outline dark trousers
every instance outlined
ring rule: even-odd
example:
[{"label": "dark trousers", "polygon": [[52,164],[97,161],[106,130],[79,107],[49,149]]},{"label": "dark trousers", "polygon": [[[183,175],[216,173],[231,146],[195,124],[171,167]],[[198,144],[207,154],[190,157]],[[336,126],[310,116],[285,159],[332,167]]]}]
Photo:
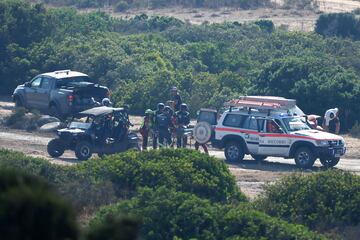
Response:
[{"label": "dark trousers", "polygon": [[156,131],[154,131],[153,134],[153,149],[157,149],[158,143],[158,137],[159,133]]},{"label": "dark trousers", "polygon": [[199,150],[199,147],[202,146],[202,149],[203,147],[205,153],[208,154],[209,154],[208,149],[206,145],[207,144],[201,144],[197,142],[195,142],[195,149],[198,150]]},{"label": "dark trousers", "polygon": [[160,147],[164,146],[164,140],[166,140],[166,144],[170,146],[172,141],[171,140],[171,135],[169,130],[167,129],[159,129],[159,141]]},{"label": "dark trousers", "polygon": [[149,131],[145,131],[144,133],[143,131],[142,138],[143,138],[142,145],[143,150],[147,150],[148,143]]},{"label": "dark trousers", "polygon": [[187,137],[183,135],[178,135],[177,138],[177,148],[185,148],[187,144]]}]

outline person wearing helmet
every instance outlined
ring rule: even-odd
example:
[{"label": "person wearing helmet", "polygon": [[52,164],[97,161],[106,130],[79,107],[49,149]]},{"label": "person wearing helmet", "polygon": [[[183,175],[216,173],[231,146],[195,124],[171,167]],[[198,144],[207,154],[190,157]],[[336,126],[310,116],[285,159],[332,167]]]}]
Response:
[{"label": "person wearing helmet", "polygon": [[187,144],[187,137],[185,136],[184,135],[185,130],[190,122],[190,114],[189,114],[187,105],[184,103],[182,103],[180,107],[180,110],[176,112],[175,116],[176,118],[176,128],[177,142],[177,146],[178,148],[182,147],[185,148]]},{"label": "person wearing helmet", "polygon": [[324,131],[332,133],[339,134],[340,129],[339,110],[338,108],[334,108],[332,109],[328,109],[325,113],[325,114],[323,122],[323,127]]},{"label": "person wearing helmet", "polygon": [[147,148],[148,144],[148,140],[149,134],[153,127],[153,112],[150,108],[145,111],[145,115],[142,122],[140,129],[140,134],[141,134],[143,139],[142,143],[142,147],[143,151],[148,149]]},{"label": "person wearing helmet", "polygon": [[170,90],[171,95],[171,99],[174,105],[173,108],[175,112],[179,111],[180,109],[180,107],[182,103],[182,99],[178,91],[177,87],[173,86]]},{"label": "person wearing helmet", "polygon": [[153,117],[153,121],[154,125],[153,130],[153,149],[157,149],[158,142],[159,128],[157,118],[157,116],[163,113],[164,112],[165,104],[163,103],[158,103],[157,106],[157,110],[154,112]]},{"label": "person wearing helmet", "polygon": [[[161,147],[168,145],[171,145],[171,135],[169,130],[171,126],[171,121],[172,113],[171,108],[167,107],[169,108],[164,107],[164,109],[161,113],[156,116],[156,121],[155,119],[156,126],[155,124],[157,131],[158,129],[158,136],[160,148]],[[166,143],[165,141],[166,139]]]},{"label": "person wearing helmet", "polygon": [[129,105],[124,105],[123,108],[124,109],[123,112],[125,120],[125,122],[128,127],[131,126],[135,126],[130,122],[129,117],[130,108]]}]

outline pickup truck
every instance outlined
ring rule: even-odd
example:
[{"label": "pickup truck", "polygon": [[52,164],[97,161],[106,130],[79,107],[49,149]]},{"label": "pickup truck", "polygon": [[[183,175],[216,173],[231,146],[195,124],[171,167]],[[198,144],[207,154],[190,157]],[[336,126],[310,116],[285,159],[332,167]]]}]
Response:
[{"label": "pickup truck", "polygon": [[88,75],[83,73],[69,70],[60,70],[62,71],[57,71],[40,74],[35,77],[30,81],[18,86],[15,90],[12,97],[17,107],[24,107],[28,109],[35,109],[44,112],[61,119],[65,118],[79,112],[99,105],[102,100],[110,97],[110,92],[108,88],[92,82]]}]

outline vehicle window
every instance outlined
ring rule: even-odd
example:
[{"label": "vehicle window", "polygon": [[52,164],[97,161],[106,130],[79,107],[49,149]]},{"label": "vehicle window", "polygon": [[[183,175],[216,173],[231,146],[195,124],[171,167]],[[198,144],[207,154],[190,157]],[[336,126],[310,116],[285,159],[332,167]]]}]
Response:
[{"label": "vehicle window", "polygon": [[39,77],[35,79],[31,82],[31,87],[34,88],[38,88],[39,87],[41,83],[41,79],[43,78]]},{"label": "vehicle window", "polygon": [[249,125],[249,129],[254,130],[258,130],[257,120],[253,117],[251,117],[250,120]]},{"label": "vehicle window", "polygon": [[311,129],[300,117],[296,117],[294,118],[283,118],[283,122],[285,126],[286,129],[291,132],[292,131],[306,130],[310,130]]},{"label": "vehicle window", "polygon": [[201,111],[199,114],[198,118],[198,122],[202,122],[203,121],[209,123],[211,125],[216,125],[217,123],[217,113],[215,112],[211,112]]},{"label": "vehicle window", "polygon": [[241,115],[237,114],[227,114],[227,115],[224,120],[223,124],[224,126],[235,127],[243,127],[246,116]]},{"label": "vehicle window", "polygon": [[41,84],[41,88],[44,89],[50,89],[51,83],[51,79],[47,78],[43,78]]},{"label": "vehicle window", "polygon": [[85,82],[92,82],[90,78],[87,76],[80,76],[76,77],[70,77],[66,78],[58,79],[56,84],[57,86],[57,88],[71,86],[75,86],[80,85]]},{"label": "vehicle window", "polygon": [[283,132],[280,128],[280,127],[277,122],[276,122],[273,120],[267,120],[266,127],[266,132],[269,133],[283,133]]},{"label": "vehicle window", "polygon": [[257,119],[257,122],[260,129],[260,132],[263,132],[264,131],[264,127],[265,119]]}]

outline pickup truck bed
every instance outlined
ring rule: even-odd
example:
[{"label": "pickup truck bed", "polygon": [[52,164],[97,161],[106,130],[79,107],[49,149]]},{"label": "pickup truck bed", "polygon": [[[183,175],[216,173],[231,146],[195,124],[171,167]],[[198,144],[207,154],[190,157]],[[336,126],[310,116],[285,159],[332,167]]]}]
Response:
[{"label": "pickup truck bed", "polygon": [[57,117],[64,118],[73,114],[99,105],[103,98],[109,98],[109,91],[107,87],[92,83],[89,77],[85,74],[69,70],[65,70],[41,74],[32,79],[31,81],[17,87],[14,92],[13,99],[17,106],[22,106],[31,109],[36,109]]}]

